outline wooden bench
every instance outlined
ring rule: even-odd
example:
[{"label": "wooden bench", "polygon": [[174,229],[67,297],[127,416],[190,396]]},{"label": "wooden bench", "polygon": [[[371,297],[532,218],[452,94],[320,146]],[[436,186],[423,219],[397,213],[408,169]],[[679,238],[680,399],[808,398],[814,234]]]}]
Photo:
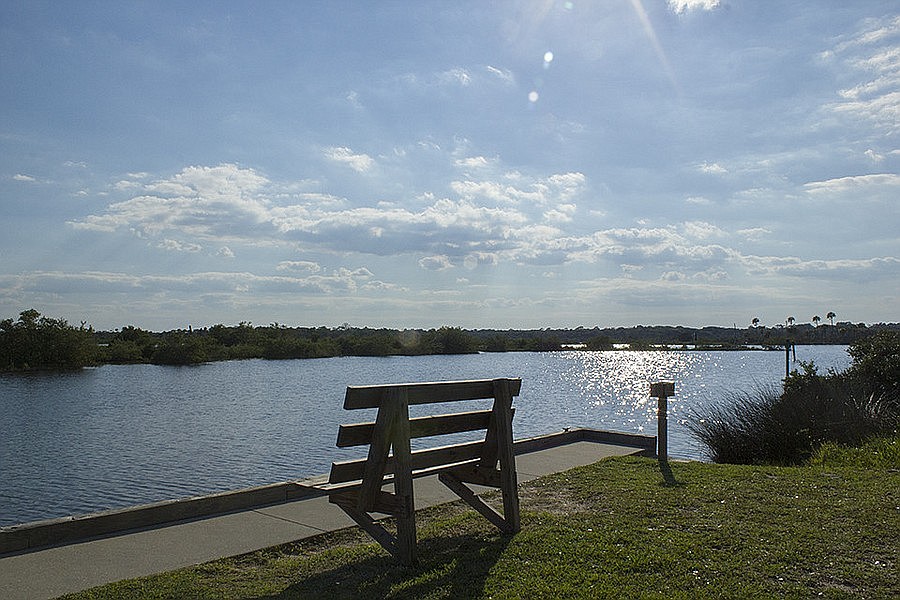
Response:
[{"label": "wooden bench", "polygon": [[[378,408],[375,422],[339,426],[337,447],[369,446],[367,458],[333,463],[329,478],[329,501],[342,509],[401,563],[408,565],[416,562],[416,534],[413,478],[437,473],[440,481],[502,531],[515,534],[520,528],[519,506],[512,429],[512,399],[520,393],[521,379],[488,379],[480,380],[347,387],[344,409]],[[492,409],[409,418],[409,405],[492,399]],[[481,430],[485,431],[484,440],[411,451],[411,439]],[[503,511],[502,515],[484,502],[467,484],[499,488],[502,493]],[[395,516],[398,534],[392,535],[370,513],[380,513]],[[381,489],[388,483],[393,483],[393,493]]]}]

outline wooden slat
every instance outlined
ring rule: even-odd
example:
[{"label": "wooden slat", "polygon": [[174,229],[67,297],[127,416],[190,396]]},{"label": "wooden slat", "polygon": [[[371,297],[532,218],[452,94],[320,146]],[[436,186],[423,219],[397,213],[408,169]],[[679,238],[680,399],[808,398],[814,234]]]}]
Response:
[{"label": "wooden slat", "polygon": [[[494,380],[475,380],[396,384],[361,386],[349,386],[346,391],[344,409],[378,408],[384,400],[386,388],[403,388],[407,393],[409,405],[494,398]],[[521,379],[505,379],[513,396],[518,396],[521,386]]]},{"label": "wooden slat", "polygon": [[[410,437],[414,439],[418,438],[481,430],[486,429],[491,415],[491,410],[469,412],[421,417],[410,419]],[[339,427],[337,442],[337,447],[350,447],[363,445],[371,443],[375,424],[370,422],[345,425]]]},{"label": "wooden slat", "polygon": [[359,493],[358,509],[364,511],[370,511],[381,488],[392,444],[396,442],[398,429],[402,426],[407,435],[406,444],[408,444],[408,407],[405,401],[405,395],[402,390],[393,388],[386,391],[387,396],[383,406],[379,409],[374,427],[373,441],[369,448],[368,458],[364,463],[363,471],[359,477],[363,480]]},{"label": "wooden slat", "polygon": [[467,464],[446,470],[446,472],[452,474],[455,478],[464,483],[474,484],[489,487],[501,488],[501,474],[499,470],[482,468],[475,464]]},{"label": "wooden slat", "polygon": [[[411,465],[414,472],[443,465],[451,465],[480,457],[483,441],[472,442],[416,451],[411,454]],[[329,479],[329,483],[342,483],[362,479],[366,466],[367,459],[359,459],[332,463]],[[394,473],[394,460],[391,456],[385,464],[384,473]]]}]

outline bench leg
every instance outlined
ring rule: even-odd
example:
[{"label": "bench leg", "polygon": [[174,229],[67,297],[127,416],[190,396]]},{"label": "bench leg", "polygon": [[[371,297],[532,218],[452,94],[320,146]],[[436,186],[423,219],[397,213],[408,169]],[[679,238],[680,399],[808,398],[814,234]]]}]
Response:
[{"label": "bench leg", "polygon": [[399,393],[396,401],[398,418],[396,419],[392,442],[394,461],[394,490],[396,498],[404,505],[395,515],[397,520],[397,558],[401,564],[409,566],[416,564],[416,549],[417,541],[411,457],[410,430],[407,395],[404,391]]},{"label": "bench leg", "polygon": [[451,473],[445,472],[439,474],[438,479],[442,483],[499,529],[506,533],[515,533],[519,531],[518,522],[511,522],[508,514],[505,518],[488,505],[458,478]]},{"label": "bench leg", "polygon": [[356,508],[355,503],[342,502],[331,500],[336,504],[355,522],[386,550],[392,555],[397,557],[397,539],[388,532],[381,524],[377,522],[367,513]]}]

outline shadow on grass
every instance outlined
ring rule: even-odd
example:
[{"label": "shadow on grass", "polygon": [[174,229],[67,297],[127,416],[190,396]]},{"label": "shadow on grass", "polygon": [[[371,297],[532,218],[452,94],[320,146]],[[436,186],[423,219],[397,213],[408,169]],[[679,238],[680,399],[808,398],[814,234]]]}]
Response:
[{"label": "shadow on grass", "polygon": [[410,598],[433,597],[462,598],[480,596],[487,578],[513,536],[498,533],[487,536],[483,532],[457,536],[442,536],[419,540],[417,553],[420,561],[416,566],[404,567],[387,554],[354,560],[330,570],[319,572],[291,585],[280,593],[265,598],[282,600],[306,598]]},{"label": "shadow on grass", "polygon": [[659,460],[659,468],[664,480],[662,485],[666,487],[679,487],[684,485],[684,483],[678,481],[675,476],[667,460]]}]

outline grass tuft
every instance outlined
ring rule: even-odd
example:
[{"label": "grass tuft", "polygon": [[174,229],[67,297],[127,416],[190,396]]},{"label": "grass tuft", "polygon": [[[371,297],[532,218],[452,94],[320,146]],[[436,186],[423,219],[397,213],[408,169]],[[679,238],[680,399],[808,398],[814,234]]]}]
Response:
[{"label": "grass tuft", "polygon": [[850,446],[831,442],[822,445],[809,460],[810,465],[825,468],[836,465],[844,467],[851,466],[858,469],[900,469],[900,433],[894,432],[893,436],[873,438],[868,440],[858,447]]}]

